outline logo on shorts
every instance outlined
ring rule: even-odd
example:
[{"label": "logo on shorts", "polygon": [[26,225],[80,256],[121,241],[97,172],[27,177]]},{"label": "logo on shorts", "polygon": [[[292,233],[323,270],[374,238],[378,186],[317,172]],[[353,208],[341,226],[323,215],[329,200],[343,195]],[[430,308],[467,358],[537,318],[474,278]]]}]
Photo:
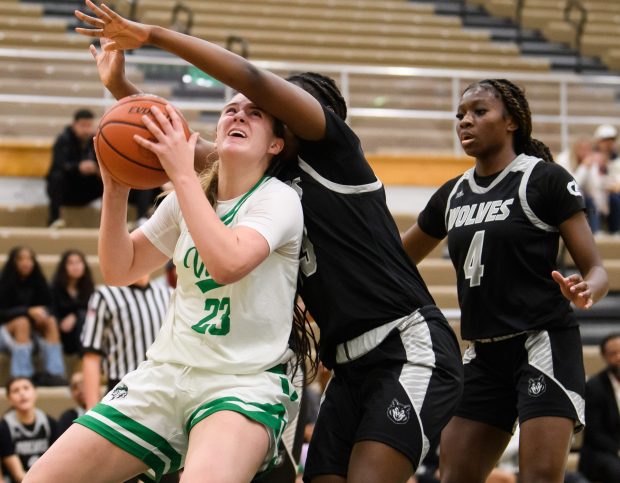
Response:
[{"label": "logo on shorts", "polygon": [[114,388],[110,394],[109,398],[110,400],[121,399],[126,397],[128,393],[128,387],[124,384],[119,384]]},{"label": "logo on shorts", "polygon": [[405,405],[400,403],[397,399],[393,399],[388,408],[387,411],[388,418],[395,424],[405,424],[409,421],[411,409],[411,405]]},{"label": "logo on shorts", "polygon": [[537,397],[544,393],[546,389],[546,383],[545,385],[544,375],[541,374],[539,377],[533,378],[528,379],[528,394],[532,397]]}]

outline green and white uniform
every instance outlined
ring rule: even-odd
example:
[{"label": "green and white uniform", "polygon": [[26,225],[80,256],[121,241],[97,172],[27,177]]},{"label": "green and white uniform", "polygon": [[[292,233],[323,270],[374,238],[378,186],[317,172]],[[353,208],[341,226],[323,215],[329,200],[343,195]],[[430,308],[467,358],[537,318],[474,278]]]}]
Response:
[{"label": "green and white uniform", "polygon": [[293,189],[274,178],[264,177],[249,191],[240,197],[217,203],[216,212],[228,227],[244,226],[256,230],[269,244],[270,254],[260,265],[238,282],[221,286],[210,277],[198,253],[182,215],[175,192],[166,197],[151,219],[141,228],[146,237],[163,253],[172,258],[177,268],[178,279],[162,329],[147,354],[147,360],[135,371],[127,375],[99,404],[78,421],[144,461],[151,467],[153,480],[182,466],[191,427],[218,410],[234,410],[264,424],[270,433],[271,449],[263,468],[267,468],[276,453],[277,443],[287,421],[294,417],[298,409],[297,396],[282,368],[292,355],[288,345],[291,330],[303,225],[303,217],[299,197]]}]

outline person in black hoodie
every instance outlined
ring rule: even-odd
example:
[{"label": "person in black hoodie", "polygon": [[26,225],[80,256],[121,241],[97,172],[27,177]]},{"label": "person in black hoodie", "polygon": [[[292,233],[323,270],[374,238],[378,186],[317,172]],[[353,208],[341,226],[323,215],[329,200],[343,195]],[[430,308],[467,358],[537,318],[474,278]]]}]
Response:
[{"label": "person in black hoodie", "polygon": [[36,376],[37,385],[65,385],[64,372],[64,365],[57,322],[50,309],[52,301],[50,289],[38,263],[34,252],[31,248],[20,246],[12,248],[0,277],[0,338],[3,346],[7,347],[12,354],[10,373],[12,377],[22,376],[31,377],[35,374],[32,358],[33,346],[32,331],[41,334],[38,342],[43,358],[44,372]]},{"label": "person in black hoodie", "polygon": [[90,268],[83,253],[79,250],[71,249],[63,252],[52,281],[52,288],[53,312],[58,321],[63,350],[67,354],[79,353],[81,348],[80,336],[87,309],[88,301],[94,290],[94,283]]},{"label": "person in black hoodie", "polygon": [[60,227],[65,225],[60,217],[60,205],[72,205],[79,206],[87,204],[101,197],[103,190],[103,185],[99,173],[99,169],[94,150],[93,139],[95,132],[95,121],[93,112],[86,109],[80,109],[74,113],[72,124],[68,125],[56,139],[52,151],[52,162],[47,177],[47,191],[50,201],[48,221],[48,225],[52,227]]}]

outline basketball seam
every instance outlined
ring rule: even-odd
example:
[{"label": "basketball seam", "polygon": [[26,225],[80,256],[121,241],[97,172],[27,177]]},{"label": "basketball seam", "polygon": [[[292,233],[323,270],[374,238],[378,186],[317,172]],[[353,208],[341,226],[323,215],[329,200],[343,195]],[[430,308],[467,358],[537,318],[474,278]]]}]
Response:
[{"label": "basketball seam", "polygon": [[[165,172],[165,170],[161,168],[152,167],[132,159],[125,155],[113,146],[106,137],[100,127],[99,135],[114,152],[123,158],[132,163],[145,168],[160,172]],[[116,121],[111,122],[110,123],[130,125],[135,126],[134,124]]]}]

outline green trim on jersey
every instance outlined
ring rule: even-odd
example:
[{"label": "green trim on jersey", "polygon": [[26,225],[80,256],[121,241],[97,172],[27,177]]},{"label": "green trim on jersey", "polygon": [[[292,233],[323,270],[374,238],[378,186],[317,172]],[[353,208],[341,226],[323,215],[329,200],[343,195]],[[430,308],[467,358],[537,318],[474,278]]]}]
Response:
[{"label": "green trim on jersey", "polygon": [[227,213],[220,217],[221,221],[226,225],[230,224],[234,217],[237,213],[245,201],[265,182],[271,178],[270,176],[262,176],[259,180],[250,190],[245,193],[232,209],[227,212]]},{"label": "green trim on jersey", "polygon": [[[144,462],[152,468],[158,481],[164,473],[168,473],[176,471],[180,468],[182,457],[170,444],[167,440],[152,430],[112,407],[105,404],[99,403],[90,411],[95,415],[86,413],[75,421],[101,435],[117,446]],[[166,459],[169,460],[169,467],[166,472]],[[132,439],[129,435],[135,436]],[[142,441],[135,441],[136,438]],[[119,426],[120,430],[115,427]]]},{"label": "green trim on jersey", "polygon": [[286,417],[286,408],[281,404],[271,404],[265,403],[247,402],[235,397],[222,397],[206,403],[198,407],[189,418],[186,424],[186,431],[188,435],[193,427],[210,415],[223,410],[228,410],[240,413],[252,420],[257,421],[273,431],[276,444],[279,440],[287,422]]}]

